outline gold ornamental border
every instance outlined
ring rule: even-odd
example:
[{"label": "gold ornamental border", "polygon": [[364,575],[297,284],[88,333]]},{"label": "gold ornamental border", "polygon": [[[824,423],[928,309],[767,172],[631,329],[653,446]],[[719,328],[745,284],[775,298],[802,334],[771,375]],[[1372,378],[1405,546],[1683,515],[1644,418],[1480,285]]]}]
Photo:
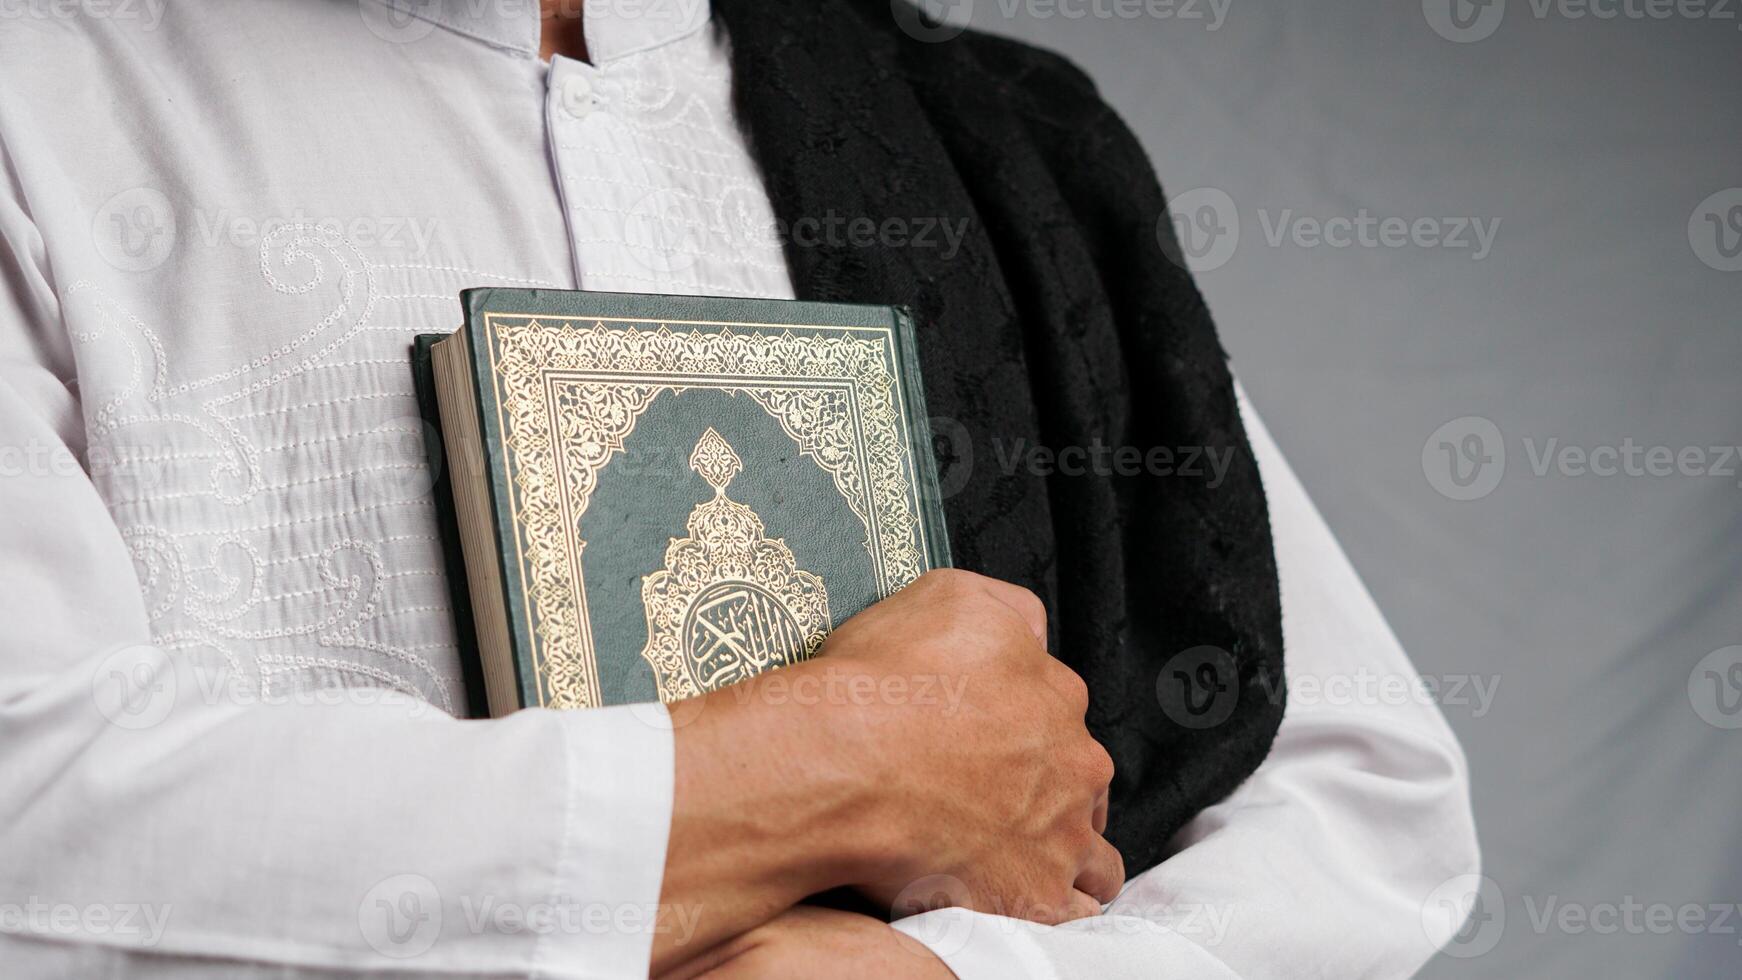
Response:
[{"label": "gold ornamental border", "polygon": [[[748,394],[827,473],[867,530],[866,545],[882,595],[895,592],[923,572],[927,530],[918,517],[917,478],[904,424],[906,406],[891,327],[808,325],[489,313],[483,317],[498,426],[505,444],[516,555],[526,597],[525,612],[540,705],[560,708],[596,706],[602,699],[581,563],[580,522],[600,473],[659,394],[706,387]],[[845,392],[839,401],[818,392]]]}]

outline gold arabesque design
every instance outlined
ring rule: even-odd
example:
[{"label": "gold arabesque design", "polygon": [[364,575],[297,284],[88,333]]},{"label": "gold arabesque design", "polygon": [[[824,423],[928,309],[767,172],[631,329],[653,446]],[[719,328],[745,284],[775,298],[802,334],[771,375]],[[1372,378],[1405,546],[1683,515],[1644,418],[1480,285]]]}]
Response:
[{"label": "gold arabesque design", "polygon": [[797,568],[795,557],[782,539],[767,539],[761,519],[750,507],[730,499],[725,490],[743,464],[728,442],[711,427],[704,432],[689,459],[690,466],[714,488],[714,497],[695,506],[686,523],[688,537],[670,539],[663,568],[644,578],[641,590],[649,637],[641,655],[652,669],[660,699],[668,702],[694,696],[811,656],[826,638],[831,623],[826,589],[821,577]]},{"label": "gold arabesque design", "polygon": [[[917,578],[925,566],[925,531],[917,511],[913,461],[904,441],[891,329],[707,323],[679,333],[654,320],[488,314],[485,318],[499,426],[507,450],[512,520],[517,529],[515,555],[524,588],[526,626],[532,634],[540,704],[552,707],[589,707],[603,701],[580,561],[585,547],[580,523],[600,473],[659,396],[704,387],[745,394],[775,418],[804,455],[822,467],[865,528],[865,545],[878,592],[887,596]],[[812,643],[811,616],[801,617],[766,595],[747,590],[728,599]],[[685,684],[660,682],[661,697],[684,696]],[[818,581],[824,632],[828,625],[826,598]],[[790,627],[775,611],[793,616]]]}]

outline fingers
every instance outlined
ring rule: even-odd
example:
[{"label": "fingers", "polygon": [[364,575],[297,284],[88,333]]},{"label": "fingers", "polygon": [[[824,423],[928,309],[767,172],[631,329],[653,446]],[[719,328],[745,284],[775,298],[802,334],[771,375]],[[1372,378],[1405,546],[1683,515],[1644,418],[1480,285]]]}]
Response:
[{"label": "fingers", "polygon": [[1079,892],[1085,893],[1104,904],[1111,902],[1118,894],[1124,883],[1125,877],[1122,855],[1098,833],[1094,839],[1089,859],[1076,880],[1075,887]]},{"label": "fingers", "polygon": [[1075,890],[1059,922],[1065,922],[1102,915],[1103,903],[1099,902],[1095,897],[1080,890]]}]

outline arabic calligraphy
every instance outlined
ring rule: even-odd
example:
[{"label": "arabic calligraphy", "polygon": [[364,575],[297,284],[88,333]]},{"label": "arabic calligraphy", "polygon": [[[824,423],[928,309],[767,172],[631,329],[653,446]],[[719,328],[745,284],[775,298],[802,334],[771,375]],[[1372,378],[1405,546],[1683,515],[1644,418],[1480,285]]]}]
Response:
[{"label": "arabic calligraphy", "polygon": [[689,459],[690,466],[714,488],[713,498],[695,506],[687,520],[688,537],[670,539],[664,567],[643,579],[642,595],[649,636],[642,655],[652,669],[661,699],[668,702],[694,696],[811,656],[825,639],[830,625],[827,594],[820,576],[798,569],[795,557],[782,539],[768,539],[761,518],[750,508],[727,497],[726,489],[743,464],[727,441],[710,427],[703,433]]}]

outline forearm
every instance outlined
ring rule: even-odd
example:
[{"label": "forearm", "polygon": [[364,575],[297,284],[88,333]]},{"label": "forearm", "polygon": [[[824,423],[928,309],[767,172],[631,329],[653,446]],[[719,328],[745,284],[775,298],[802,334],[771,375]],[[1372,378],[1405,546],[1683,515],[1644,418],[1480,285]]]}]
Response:
[{"label": "forearm", "polygon": [[[888,850],[876,823],[884,803],[875,791],[874,774],[850,761],[833,729],[840,721],[827,703],[799,704],[791,699],[764,697],[765,678],[758,678],[672,707],[675,730],[674,804],[661,900],[662,912],[677,928],[662,929],[655,937],[653,964],[656,973],[668,970],[728,940],[752,930],[818,892],[863,881]],[[814,663],[788,668],[783,684],[817,668]]]}]

